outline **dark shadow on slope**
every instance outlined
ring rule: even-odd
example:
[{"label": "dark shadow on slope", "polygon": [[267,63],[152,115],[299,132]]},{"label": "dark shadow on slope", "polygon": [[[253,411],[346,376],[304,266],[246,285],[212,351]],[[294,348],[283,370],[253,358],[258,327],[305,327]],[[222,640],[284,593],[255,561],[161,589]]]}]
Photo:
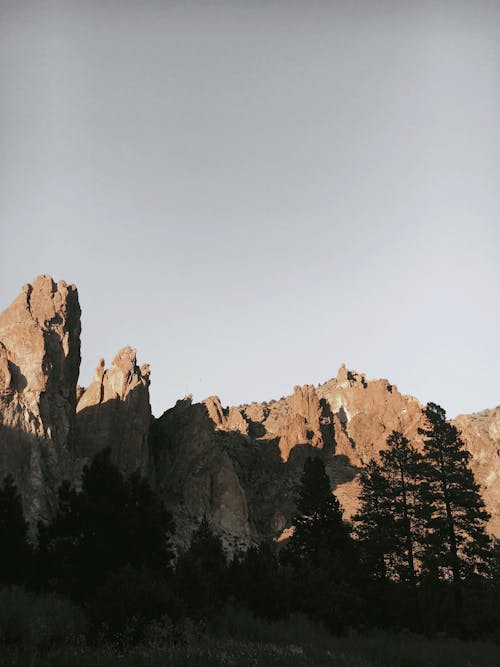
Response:
[{"label": "dark shadow on slope", "polygon": [[20,393],[24,391],[27,386],[27,381],[26,377],[22,373],[19,366],[8,359],[8,368],[12,378],[11,382],[12,388],[12,392],[16,391]]},{"label": "dark shadow on slope", "polygon": [[86,407],[77,412],[76,417],[74,439],[74,452],[81,465],[88,463],[99,451],[111,446],[113,463],[117,465],[124,474],[129,474],[138,469],[143,475],[148,475],[149,452],[148,437],[151,421],[151,415],[147,388],[141,384],[128,392],[125,401],[118,397]]},{"label": "dark shadow on slope", "polygon": [[62,481],[66,479],[72,480],[74,472],[73,458],[70,453],[69,447],[65,448],[58,445],[51,439],[38,437],[20,428],[15,428],[0,424],[0,480],[4,479],[7,474],[12,474],[15,483],[21,495],[25,516],[30,525],[30,534],[34,535],[37,520],[47,521],[53,514],[57,506],[57,492]]},{"label": "dark shadow on slope", "polygon": [[[307,444],[299,444],[292,448],[287,462],[282,461],[278,437],[265,437],[265,425],[246,420],[249,425],[249,434],[245,435],[237,431],[216,429],[204,404],[193,404],[186,398],[152,422],[149,441],[150,457],[150,479],[170,510],[177,515],[180,530],[188,533],[205,514],[216,525],[224,524],[230,530],[233,519],[236,532],[243,526],[242,496],[246,502],[251,541],[274,538],[288,525],[295,511],[295,497],[305,461],[309,456],[322,456],[330,469],[339,467],[338,473],[331,478],[334,486],[353,480],[359,471],[348,464],[346,457],[334,457],[333,427],[327,406],[323,406],[324,432],[327,444],[322,450]],[[232,502],[234,507],[234,517],[228,507]],[[263,433],[264,437],[255,437],[254,432]],[[189,531],[181,526],[189,524]]]},{"label": "dark shadow on slope", "polygon": [[333,413],[330,404],[325,398],[321,398],[319,401],[321,409],[320,426],[325,452],[333,453],[335,450],[335,441],[333,419]]}]

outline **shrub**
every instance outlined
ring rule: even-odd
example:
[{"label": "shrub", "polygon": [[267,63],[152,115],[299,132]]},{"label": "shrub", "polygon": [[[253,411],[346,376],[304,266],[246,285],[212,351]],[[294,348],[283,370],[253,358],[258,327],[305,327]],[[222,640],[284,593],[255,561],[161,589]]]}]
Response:
[{"label": "shrub", "polygon": [[228,606],[213,624],[213,633],[218,636],[247,642],[270,643],[285,646],[292,644],[313,645],[317,647],[323,647],[330,646],[332,642],[332,636],[321,624],[313,622],[304,615],[299,613],[290,615],[288,619],[270,621],[258,618],[245,608]]},{"label": "shrub", "polygon": [[45,650],[59,646],[73,644],[85,634],[85,619],[82,611],[69,601],[52,594],[47,594],[36,596],[18,587],[0,589],[0,645]]},{"label": "shrub", "polygon": [[111,640],[123,644],[134,644],[143,640],[146,627],[150,625],[152,621],[167,617],[177,620],[179,613],[179,604],[167,580],[146,570],[137,570],[128,566],[111,576],[97,592],[88,607],[92,640]]}]

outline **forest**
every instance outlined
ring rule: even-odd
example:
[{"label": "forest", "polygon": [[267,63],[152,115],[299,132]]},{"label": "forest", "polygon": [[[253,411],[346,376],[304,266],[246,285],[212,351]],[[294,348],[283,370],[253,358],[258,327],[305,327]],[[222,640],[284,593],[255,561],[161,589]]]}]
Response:
[{"label": "forest", "polygon": [[[344,521],[342,508],[333,493],[320,452],[306,460],[295,498],[296,508],[291,535],[287,541],[257,544],[246,551],[228,555],[215,528],[203,517],[185,549],[176,549],[174,520],[147,482],[137,472],[125,478],[112,462],[109,448],[98,453],[84,471],[79,486],[63,482],[58,491],[58,504],[49,522],[39,522],[34,532],[25,520],[20,496],[11,475],[4,478],[0,491],[0,642],[6,664],[69,664],[89,664],[115,665],[116,656],[136,655],[136,665],[177,664],[223,664],[215,647],[223,645],[228,664],[443,665],[447,664],[500,665],[500,546],[486,531],[489,518],[470,467],[470,457],[458,432],[439,405],[428,403],[424,411],[423,447],[418,449],[400,432],[392,431],[378,461],[371,460],[362,474],[359,510],[350,522]],[[154,662],[154,656],[170,656],[168,663]],[[364,649],[370,660],[362,662]]]}]

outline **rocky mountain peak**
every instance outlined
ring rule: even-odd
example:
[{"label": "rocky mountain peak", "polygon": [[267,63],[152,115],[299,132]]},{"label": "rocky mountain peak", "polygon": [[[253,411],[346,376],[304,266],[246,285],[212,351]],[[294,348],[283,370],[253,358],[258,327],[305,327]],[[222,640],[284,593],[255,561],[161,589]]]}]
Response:
[{"label": "rocky mountain peak", "polygon": [[[78,479],[82,466],[103,448],[111,446],[113,459],[125,474],[138,470],[149,479],[174,515],[180,542],[187,543],[194,525],[206,515],[232,549],[284,534],[293,515],[296,487],[306,458],[311,455],[323,458],[334,490],[349,518],[357,508],[360,472],[370,459],[378,458],[393,430],[399,430],[418,447],[423,444],[418,429],[423,425],[422,405],[414,397],[403,395],[387,379],[371,380],[342,364],[334,378],[316,387],[310,384],[294,386],[292,393],[277,400],[225,407],[216,395],[195,404],[188,395],[157,420],[152,419],[149,396],[150,374],[149,364],[138,364],[136,351],[130,345],[118,351],[108,368],[101,358],[88,388],[77,386],[80,358],[80,309],[76,287],[41,275],[28,285],[0,316],[0,476],[12,473],[20,490],[29,521],[48,518],[54,510],[57,488],[63,479]],[[471,415],[460,415],[455,421],[472,456],[471,463],[491,517],[490,530],[500,536],[500,407]]]},{"label": "rocky mountain peak", "polygon": [[46,516],[53,505],[57,483],[64,476],[69,476],[72,458],[70,447],[73,432],[76,396],[75,390],[80,364],[80,309],[76,287],[61,281],[57,283],[49,276],[43,275],[34,279],[32,283],[24,285],[20,294],[9,307],[0,314],[0,437],[2,445],[0,451],[0,470],[7,470],[13,474],[21,491],[28,518]]},{"label": "rocky mountain peak", "polygon": [[80,389],[76,411],[76,440],[81,461],[85,462],[101,449],[109,446],[112,450],[112,456],[126,474],[137,469],[146,474],[148,466],[147,441],[151,418],[151,412],[149,396],[150,371],[149,364],[137,365],[136,350],[128,346],[121,349],[114,358],[110,366],[106,370],[104,358],[99,361],[92,381],[88,388]]}]

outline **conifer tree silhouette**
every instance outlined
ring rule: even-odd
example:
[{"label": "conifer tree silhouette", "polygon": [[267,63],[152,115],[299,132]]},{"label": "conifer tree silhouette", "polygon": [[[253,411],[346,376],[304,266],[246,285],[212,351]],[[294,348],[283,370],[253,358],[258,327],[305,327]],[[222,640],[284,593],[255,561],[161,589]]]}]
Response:
[{"label": "conifer tree silhouette", "polygon": [[389,499],[390,493],[390,487],[389,482],[380,464],[371,459],[360,476],[360,507],[353,519],[355,534],[361,545],[363,564],[369,576],[377,580],[384,581],[388,580],[390,576],[390,569],[389,565],[390,555],[396,548],[395,518],[391,510]]},{"label": "conifer tree silhouette", "polygon": [[467,451],[456,427],[447,421],[445,412],[438,404],[428,403],[424,411],[427,423],[419,432],[424,436],[423,460],[420,470],[423,480],[420,486],[420,491],[426,529],[426,537],[423,547],[423,571],[432,579],[441,579],[453,582],[458,624],[463,622],[463,580],[472,577],[481,577],[487,574],[491,563],[492,550],[490,540],[486,532],[486,524],[490,516],[486,510],[470,466],[471,453]]},{"label": "conifer tree silhouette", "polygon": [[214,533],[206,517],[204,517],[197,528],[193,531],[188,549],[179,555],[176,567],[176,579],[178,594],[185,602],[187,614],[192,618],[206,619],[222,608],[227,595],[226,577],[227,573],[227,562],[221,538]]},{"label": "conifer tree silhouette", "polygon": [[174,529],[173,520],[161,501],[153,492],[146,481],[136,473],[125,479],[110,458],[111,452],[109,448],[98,453],[89,466],[84,467],[81,491],[76,491],[68,482],[64,482],[59,489],[59,509],[50,523],[39,526],[39,557],[43,577],[49,582],[49,587],[80,601],[90,596],[106,579],[110,574],[128,565],[138,569],[143,568],[162,574],[168,573],[173,553],[170,542]]},{"label": "conifer tree silhouette", "polygon": [[359,561],[356,546],[350,536],[350,526],[343,521],[341,504],[333,494],[323,461],[317,456],[306,460],[298,491],[296,503],[297,510],[293,520],[295,530],[280,555],[281,562],[292,570],[291,579],[291,590],[292,604],[295,608],[321,620],[333,631],[340,632],[348,625],[361,618],[363,611],[358,589],[359,581]]},{"label": "conifer tree silhouette", "polygon": [[388,505],[393,518],[392,526],[394,551],[392,555],[393,567],[401,581],[409,583],[414,590],[417,585],[416,558],[421,536],[419,497],[419,468],[421,457],[414,447],[410,445],[409,440],[398,431],[393,431],[387,440],[388,449],[381,452],[382,470],[387,482],[386,506]]},{"label": "conifer tree silhouette", "polygon": [[342,509],[336,496],[332,494],[330,482],[326,473],[323,461],[318,457],[309,457],[305,462],[302,476],[300,482],[296,503],[297,510],[293,519],[294,531],[287,546],[285,560],[296,565],[306,562],[311,566],[319,563],[323,555],[330,555],[344,548],[349,540],[349,529],[343,521],[342,514]]},{"label": "conifer tree silhouette", "polygon": [[28,540],[28,525],[25,519],[21,499],[13,478],[9,473],[4,479],[0,491],[0,585],[8,585],[24,583],[28,577],[27,569],[29,565],[31,551]]}]

